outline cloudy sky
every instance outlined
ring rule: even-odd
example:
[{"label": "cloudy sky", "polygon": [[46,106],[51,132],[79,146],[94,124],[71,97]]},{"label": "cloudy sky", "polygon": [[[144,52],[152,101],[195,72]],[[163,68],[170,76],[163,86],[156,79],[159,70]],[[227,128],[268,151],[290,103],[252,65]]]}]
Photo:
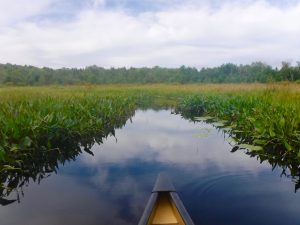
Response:
[{"label": "cloudy sky", "polygon": [[277,67],[282,60],[294,63],[300,60],[300,0],[132,0],[0,0],[0,63],[27,64],[38,66],[61,67],[84,67],[90,65],[96,65],[106,67],[131,67],[151,67],[157,65],[167,67],[177,67],[183,65],[200,68],[218,65],[229,62],[246,64],[255,61],[262,61]]}]

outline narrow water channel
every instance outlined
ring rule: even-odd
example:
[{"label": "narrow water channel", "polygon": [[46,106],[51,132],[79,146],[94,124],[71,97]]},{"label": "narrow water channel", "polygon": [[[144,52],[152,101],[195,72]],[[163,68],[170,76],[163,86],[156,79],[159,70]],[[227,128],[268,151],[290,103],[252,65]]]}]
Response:
[{"label": "narrow water channel", "polygon": [[19,202],[0,207],[0,224],[7,225],[84,225],[99,225],[110,224],[123,225],[136,224],[143,211],[158,173],[163,171],[169,174],[183,202],[195,223],[199,225],[251,225],[255,224],[272,225],[293,225],[300,224],[300,191],[294,193],[294,184],[291,178],[281,175],[281,168],[276,168],[272,171],[272,166],[265,162],[261,163],[255,158],[251,158],[241,150],[231,153],[232,146],[228,142],[227,137],[211,125],[200,122],[195,123],[182,119],[180,115],[171,114],[171,110],[147,111],[137,110],[132,120],[128,120],[124,128],[116,130],[115,135],[106,139],[102,145],[94,145],[91,150],[94,156],[85,153],[80,155],[77,159],[60,166],[58,172],[38,183],[31,182],[28,186],[23,188],[24,196],[21,196]]}]

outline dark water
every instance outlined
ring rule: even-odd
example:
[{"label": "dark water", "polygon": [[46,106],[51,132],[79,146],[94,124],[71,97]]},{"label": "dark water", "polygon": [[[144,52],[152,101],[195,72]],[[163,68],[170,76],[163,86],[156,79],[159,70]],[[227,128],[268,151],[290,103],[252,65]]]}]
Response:
[{"label": "dark water", "polygon": [[158,173],[162,171],[168,172],[176,187],[181,198],[195,223],[201,225],[221,225],[226,224],[251,225],[255,224],[272,225],[295,225],[300,224],[300,192],[294,193],[294,183],[290,177],[281,176],[281,168],[275,168],[272,172],[272,167],[267,163],[260,163],[256,158],[251,158],[241,150],[231,153],[232,147],[221,132],[219,132],[210,125],[199,122],[195,124],[183,119],[178,115],[171,115],[170,111],[149,111],[137,111],[131,122],[129,120],[123,129],[116,130],[116,137],[109,137],[102,146],[96,145],[91,148],[95,155],[83,154],[78,157],[76,161],[61,165],[58,173],[42,180],[40,184],[31,182],[29,186],[23,188],[24,194],[19,203],[12,204],[0,207],[0,224],[7,225],[68,225],[137,224],[145,206]]}]

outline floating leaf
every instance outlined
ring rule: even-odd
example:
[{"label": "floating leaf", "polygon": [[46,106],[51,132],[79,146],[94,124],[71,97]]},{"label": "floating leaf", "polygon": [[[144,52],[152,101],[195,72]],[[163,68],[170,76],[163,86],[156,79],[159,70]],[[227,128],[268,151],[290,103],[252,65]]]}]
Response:
[{"label": "floating leaf", "polygon": [[248,149],[254,151],[260,151],[264,149],[260,146],[258,146],[247,144],[240,144],[239,147],[242,148]]},{"label": "floating leaf", "polygon": [[217,127],[221,127],[225,126],[224,123],[220,122],[215,122],[211,124]]},{"label": "floating leaf", "polygon": [[233,137],[228,137],[226,140],[226,141],[231,142],[237,143],[236,142],[238,141]]},{"label": "floating leaf", "polygon": [[1,171],[21,171],[21,169],[20,168],[16,168],[12,166],[8,165],[4,165]]},{"label": "floating leaf", "polygon": [[251,149],[253,151],[262,151],[263,149],[263,147],[259,146],[252,146]]},{"label": "floating leaf", "polygon": [[256,139],[252,142],[255,144],[262,145],[264,145],[268,142],[266,140]]},{"label": "floating leaf", "polygon": [[194,117],[194,120],[199,121],[204,121],[209,120],[214,118],[210,116],[206,116],[204,117]]}]

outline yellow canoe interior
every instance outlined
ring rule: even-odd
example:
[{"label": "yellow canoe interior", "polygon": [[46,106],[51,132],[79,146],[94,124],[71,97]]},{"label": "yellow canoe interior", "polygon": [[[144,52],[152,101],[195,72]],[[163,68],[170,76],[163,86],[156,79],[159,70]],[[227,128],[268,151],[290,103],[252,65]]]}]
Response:
[{"label": "yellow canoe interior", "polygon": [[169,193],[160,193],[158,196],[157,202],[156,203],[151,214],[150,218],[148,222],[148,225],[185,225],[185,224],[180,214],[170,196]]}]

